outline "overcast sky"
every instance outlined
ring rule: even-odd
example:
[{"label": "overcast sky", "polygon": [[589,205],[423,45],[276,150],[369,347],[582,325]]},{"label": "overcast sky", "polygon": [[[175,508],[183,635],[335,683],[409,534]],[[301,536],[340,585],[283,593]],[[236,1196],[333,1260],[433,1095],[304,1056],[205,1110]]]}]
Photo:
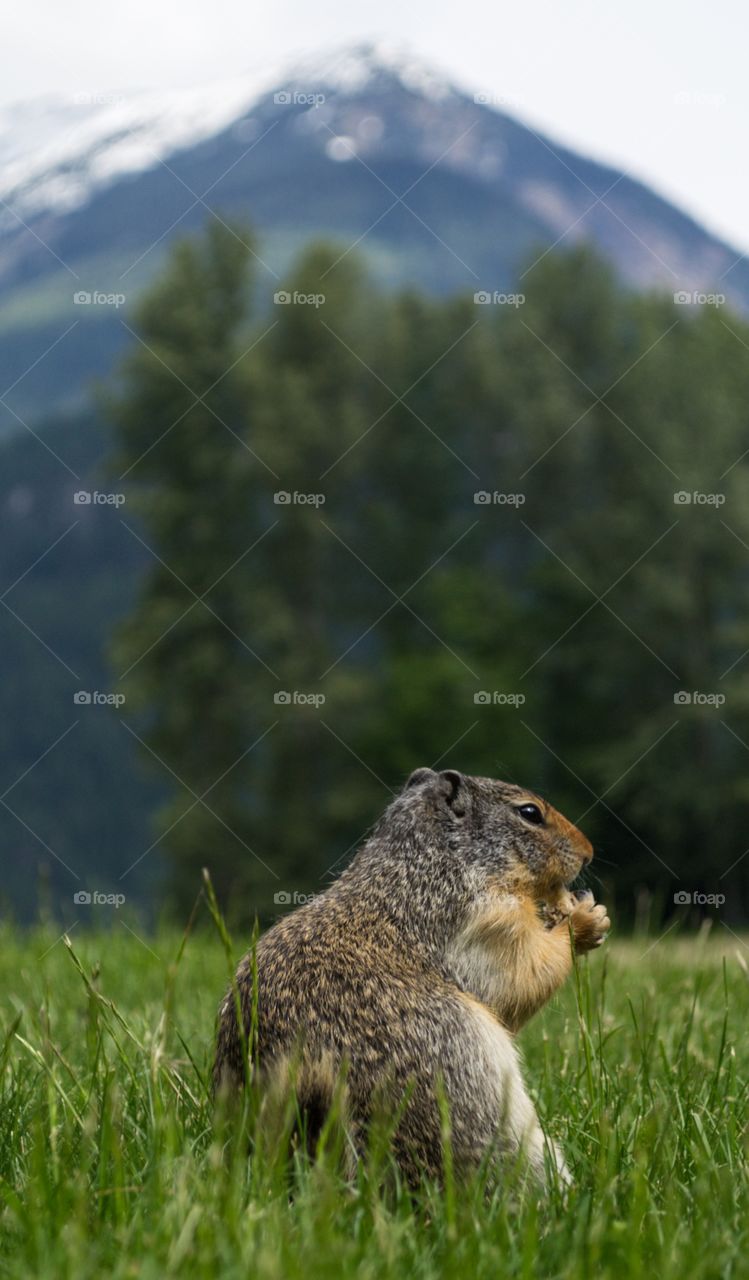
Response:
[{"label": "overcast sky", "polygon": [[749,119],[746,55],[749,13],[741,0],[714,0],[709,6],[690,0],[517,0],[511,5],[492,0],[320,0],[277,0],[257,5],[238,0],[132,0],[119,6],[94,0],[26,0],[5,9],[0,57],[0,103],[51,92],[121,92],[136,88],[189,87],[347,42],[381,38],[402,42],[473,91],[487,91],[511,104],[515,114],[577,149],[618,166],[651,184],[742,250],[749,250],[747,147]]}]

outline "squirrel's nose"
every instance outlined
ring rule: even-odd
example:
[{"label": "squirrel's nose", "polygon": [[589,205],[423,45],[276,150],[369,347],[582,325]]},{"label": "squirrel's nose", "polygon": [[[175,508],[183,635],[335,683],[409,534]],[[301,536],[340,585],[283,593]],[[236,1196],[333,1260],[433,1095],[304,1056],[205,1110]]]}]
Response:
[{"label": "squirrel's nose", "polygon": [[594,854],[593,847],[586,837],[580,832],[578,832],[579,839],[578,850],[585,866],[589,864],[593,858]]},{"label": "squirrel's nose", "polygon": [[584,866],[587,866],[593,858],[594,854],[594,850],[592,845],[585,835],[578,829],[571,824],[569,824],[567,835],[570,844],[575,854],[580,857]]}]

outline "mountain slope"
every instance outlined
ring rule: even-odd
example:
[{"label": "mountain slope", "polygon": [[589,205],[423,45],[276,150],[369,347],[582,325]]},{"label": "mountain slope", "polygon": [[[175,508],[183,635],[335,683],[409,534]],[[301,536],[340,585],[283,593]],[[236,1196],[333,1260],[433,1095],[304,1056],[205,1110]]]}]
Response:
[{"label": "mountain slope", "polygon": [[[749,309],[749,265],[731,250],[642,184],[541,137],[477,95],[475,100],[407,55],[363,47],[194,93],[140,96],[103,102],[29,104],[0,117],[0,335],[0,384],[16,384],[7,401],[21,415],[79,404],[90,376],[104,373],[129,337],[123,325],[138,293],[157,271],[170,241],[216,216],[250,221],[261,233],[258,285],[261,301],[270,305],[291,255],[307,238],[324,233],[370,257],[384,286],[412,283],[437,293],[533,287],[529,264],[547,249],[589,239],[613,262],[623,279],[638,288],[722,290],[739,309]],[[76,304],[73,295],[82,291],[111,300]]]}]

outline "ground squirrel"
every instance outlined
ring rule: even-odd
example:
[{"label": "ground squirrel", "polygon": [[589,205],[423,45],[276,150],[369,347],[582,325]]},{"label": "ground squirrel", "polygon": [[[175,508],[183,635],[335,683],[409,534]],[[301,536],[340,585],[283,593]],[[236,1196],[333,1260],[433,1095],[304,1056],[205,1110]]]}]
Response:
[{"label": "ground squirrel", "polygon": [[[600,946],[610,926],[606,911],[589,893],[577,898],[567,888],[593,855],[589,840],[547,802],[517,785],[422,767],[414,772],[342,875],[321,895],[276,923],[239,965],[236,979],[246,1034],[256,999],[256,1052],[261,1081],[271,1090],[291,1077],[313,1138],[325,1118],[341,1068],[345,1071],[345,1105],[355,1150],[363,1150],[376,1099],[404,1107],[393,1138],[394,1155],[411,1183],[424,1172],[439,1177],[443,1165],[439,1093],[449,1109],[454,1167],[468,1171],[492,1153],[524,1153],[537,1175],[544,1177],[545,1149],[564,1180],[568,1177],[561,1154],[545,1140],[521,1075],[514,1034],[556,991],[572,969],[572,954]],[[245,1070],[233,988],[220,1007],[214,1082],[219,1089],[241,1086]]]}]

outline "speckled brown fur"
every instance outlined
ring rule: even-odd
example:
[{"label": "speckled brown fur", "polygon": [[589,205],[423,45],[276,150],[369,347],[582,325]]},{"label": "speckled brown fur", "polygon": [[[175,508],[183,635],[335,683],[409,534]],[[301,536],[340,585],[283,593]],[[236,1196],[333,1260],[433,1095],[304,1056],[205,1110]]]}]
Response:
[{"label": "speckled brown fur", "polygon": [[[395,1108],[411,1090],[393,1139],[396,1158],[409,1181],[442,1169],[442,1142],[437,1093],[444,1090],[450,1113],[453,1156],[457,1169],[470,1170],[490,1151],[524,1152],[537,1173],[543,1175],[545,1146],[563,1178],[567,1175],[561,1155],[545,1142],[521,1076],[512,1034],[552,995],[570,971],[573,951],[599,946],[610,926],[605,910],[588,895],[575,899],[566,887],[593,854],[587,839],[548,804],[520,787],[494,780],[420,768],[411,777],[349,867],[326,892],[276,923],[257,943],[257,1059],[268,1090],[293,1081],[301,1104],[317,1117],[325,1115],[341,1068],[346,1070],[345,1105],[355,1148],[364,1148],[367,1124],[378,1104]],[[216,1088],[241,1088],[244,1066],[232,991],[221,1006],[214,1077]],[[245,1035],[250,1023],[253,996],[252,961],[248,954],[237,971]],[[535,826],[518,811],[527,804],[537,805],[543,821]]]}]

